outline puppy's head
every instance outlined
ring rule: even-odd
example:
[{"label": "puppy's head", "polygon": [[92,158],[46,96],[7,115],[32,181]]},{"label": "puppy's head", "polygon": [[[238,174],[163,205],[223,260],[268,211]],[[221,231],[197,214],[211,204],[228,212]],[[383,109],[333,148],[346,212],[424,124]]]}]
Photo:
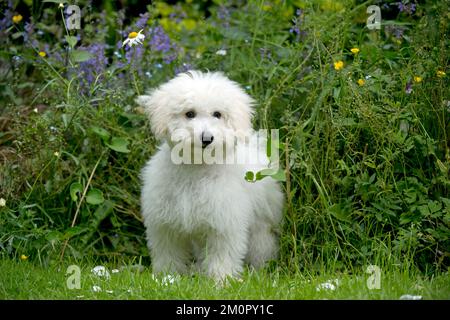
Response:
[{"label": "puppy's head", "polygon": [[251,130],[251,123],[253,99],[236,83],[230,80],[221,73],[217,72],[211,73],[204,73],[197,71],[189,71],[178,76],[150,92],[150,94],[137,97],[137,103],[144,107],[149,116],[152,130],[158,140],[167,140],[169,144],[188,139],[196,147],[204,148],[224,143],[225,139],[231,136],[235,137],[248,134]]}]

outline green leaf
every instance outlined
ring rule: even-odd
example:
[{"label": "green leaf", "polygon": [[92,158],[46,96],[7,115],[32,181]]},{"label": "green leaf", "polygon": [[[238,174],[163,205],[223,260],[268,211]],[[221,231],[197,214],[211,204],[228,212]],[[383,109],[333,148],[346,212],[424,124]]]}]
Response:
[{"label": "green leaf", "polygon": [[266,176],[271,176],[277,173],[277,171],[275,169],[271,168],[265,168],[267,169],[263,169],[257,173],[260,173],[260,175],[265,177]]},{"label": "green leaf", "polygon": [[91,127],[92,132],[93,132],[99,136],[102,140],[106,142],[110,138],[110,134],[107,130],[100,127],[94,126]]},{"label": "green leaf", "polygon": [[422,205],[418,207],[418,209],[422,216],[426,217],[430,215],[430,211],[428,206],[426,205]]},{"label": "green leaf", "polygon": [[247,171],[245,175],[245,180],[249,182],[253,182],[255,181],[254,178],[255,176],[253,172],[251,171]]},{"label": "green leaf", "polygon": [[346,204],[336,203],[338,204],[334,204],[328,208],[328,212],[335,217],[342,221],[349,222],[351,221],[350,217],[351,211],[351,206],[345,205]]},{"label": "green leaf", "polygon": [[270,176],[273,178],[273,179],[277,181],[284,182],[286,181],[286,175],[285,171],[280,168],[277,173],[276,173]]},{"label": "green leaf", "polygon": [[21,37],[23,33],[21,32],[15,32],[17,33],[13,33],[11,37],[14,39],[17,39]]},{"label": "green leaf", "polygon": [[[253,172],[248,171],[246,175],[246,179],[248,181],[256,182],[254,181],[259,181],[266,177],[270,177],[277,181],[286,181],[286,178],[285,171],[280,168],[280,169],[276,171],[275,169],[271,168],[266,168],[262,170],[257,172],[256,175],[253,175]],[[252,174],[251,179],[250,181],[247,177],[247,175],[250,173]]]},{"label": "green leaf", "polygon": [[341,87],[335,87],[337,88],[333,88],[333,98],[336,100],[338,100],[341,92]]},{"label": "green leaf", "polygon": [[105,200],[103,204],[97,208],[95,212],[94,213],[94,220],[93,224],[95,224],[95,230],[97,230],[97,228],[101,221],[102,221],[112,212],[114,207],[114,203],[113,202],[109,200]]},{"label": "green leaf", "polygon": [[61,240],[62,236],[63,236],[61,232],[55,230],[50,232],[44,237],[49,241],[54,241]]},{"label": "green leaf", "polygon": [[428,206],[430,213],[434,213],[440,211],[442,208],[442,206],[440,202],[436,201],[432,201],[428,203]]},{"label": "green leaf", "polygon": [[94,188],[93,188],[91,189],[90,189],[86,196],[86,199],[87,203],[94,205],[96,205],[100,204],[104,202],[104,199],[102,191],[98,189]]},{"label": "green leaf", "polygon": [[108,217],[113,210],[114,206],[113,202],[109,200],[105,200],[104,203],[97,207],[97,208],[94,213],[93,218],[90,223],[89,228],[89,232],[83,236],[82,241],[82,242],[86,244],[90,241],[97,230],[101,222]]},{"label": "green leaf", "polygon": [[80,50],[72,50],[71,53],[71,57],[74,62],[83,62],[92,59],[94,56],[90,53],[86,51]]},{"label": "green leaf", "polygon": [[77,193],[82,193],[83,188],[82,184],[78,182],[75,182],[70,185],[70,194],[72,201],[76,201],[78,200]]},{"label": "green leaf", "polygon": [[111,143],[105,143],[108,147],[115,151],[125,153],[129,153],[130,151],[127,147],[129,143],[125,138],[115,137],[114,136],[111,140]]},{"label": "green leaf", "polygon": [[69,48],[74,48],[76,44],[78,41],[76,37],[74,36],[70,36],[66,35],[65,38],[65,39],[69,45],[71,47]]},{"label": "green leaf", "polygon": [[64,239],[68,239],[74,236],[78,235],[87,231],[88,229],[83,227],[75,226],[74,227],[70,227],[67,229],[66,229],[63,237]]}]

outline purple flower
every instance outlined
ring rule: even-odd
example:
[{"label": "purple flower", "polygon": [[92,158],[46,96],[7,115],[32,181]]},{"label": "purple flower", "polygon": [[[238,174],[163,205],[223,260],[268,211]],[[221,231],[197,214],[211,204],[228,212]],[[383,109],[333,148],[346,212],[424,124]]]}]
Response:
[{"label": "purple flower", "polygon": [[227,28],[230,26],[230,18],[231,16],[230,11],[226,6],[222,5],[220,5],[217,10],[217,17],[220,22],[222,27]]},{"label": "purple flower", "polygon": [[126,10],[122,9],[117,12],[117,21],[116,19],[117,26],[118,28],[116,29],[121,29],[123,26],[123,22],[125,19],[125,11]]},{"label": "purple flower", "polygon": [[400,12],[404,12],[411,15],[412,14],[415,12],[416,8],[416,4],[414,3],[404,4],[406,3],[401,2],[397,2],[397,6]]},{"label": "purple flower", "polygon": [[385,32],[393,35],[398,39],[402,38],[403,35],[406,29],[406,28],[400,26],[390,25],[386,25],[385,28]]},{"label": "purple flower", "polygon": [[265,48],[259,48],[259,49],[261,60],[267,59],[271,59],[271,53],[269,49]]},{"label": "purple flower", "polygon": [[4,15],[3,19],[0,20],[0,32],[4,31],[9,27],[12,25],[13,9],[13,4],[12,0],[8,0],[8,2],[7,7],[3,14]]},{"label": "purple flower", "polygon": [[25,22],[24,29],[25,31],[24,36],[24,40],[27,41],[28,41],[34,30],[34,24],[30,22]]},{"label": "purple flower", "polygon": [[303,31],[301,31],[302,18],[303,12],[301,9],[297,9],[296,12],[296,16],[292,19],[293,25],[290,29],[289,31],[291,34],[295,34],[296,41],[299,41],[301,36],[305,35],[307,33]]},{"label": "purple flower", "polygon": [[175,51],[173,51],[168,54],[164,55],[163,60],[163,61],[165,64],[169,64],[176,60],[178,56],[177,52]]},{"label": "purple flower", "polygon": [[173,11],[173,12],[170,13],[169,18],[173,20],[175,20],[176,23],[180,23],[182,19],[186,18],[187,16],[186,12],[185,12],[180,4],[177,4],[172,7]]},{"label": "purple flower", "polygon": [[182,65],[175,68],[175,75],[179,74],[180,73],[186,72],[193,69],[192,65],[189,63],[183,63]]},{"label": "purple flower", "polygon": [[146,27],[148,21],[150,16],[148,12],[139,15],[140,17],[137,21],[135,25],[138,30],[143,29]]},{"label": "purple flower", "polygon": [[130,48],[126,51],[125,56],[127,62],[133,69],[137,70],[140,75],[142,75],[142,69],[137,67],[139,67],[144,54],[144,49],[142,46],[138,45]]},{"label": "purple flower", "polygon": [[101,43],[95,43],[87,47],[81,47],[78,49],[82,50],[84,49],[88,52],[94,57],[86,61],[81,62],[71,73],[79,76],[83,92],[86,92],[88,89],[96,79],[97,77],[102,75],[106,68],[108,63],[108,60],[105,54],[106,45]]},{"label": "purple flower", "polygon": [[412,87],[412,83],[411,81],[407,83],[405,89],[405,93],[407,94],[411,94],[413,90]]},{"label": "purple flower", "polygon": [[165,33],[164,29],[160,26],[156,26],[155,28],[151,30],[150,34],[151,34],[149,41],[150,46],[151,50],[160,52],[164,53],[168,52],[171,48],[171,44],[169,36]]}]

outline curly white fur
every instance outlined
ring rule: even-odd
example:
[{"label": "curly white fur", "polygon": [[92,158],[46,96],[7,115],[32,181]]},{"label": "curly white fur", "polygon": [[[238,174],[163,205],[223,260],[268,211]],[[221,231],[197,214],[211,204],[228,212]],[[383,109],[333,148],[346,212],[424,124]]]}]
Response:
[{"label": "curly white fur", "polygon": [[[192,261],[206,274],[220,281],[229,276],[239,276],[245,261],[258,268],[267,261],[276,257],[278,252],[278,240],[275,232],[280,224],[284,199],[279,185],[270,177],[254,183],[244,180],[245,172],[261,170],[269,162],[254,164],[174,164],[172,151],[176,143],[181,141],[202,152],[223,145],[226,137],[235,136],[239,149],[243,144],[242,136],[254,134],[251,125],[253,99],[235,83],[231,81],[221,73],[204,73],[197,71],[190,71],[176,77],[153,91],[147,96],[140,96],[136,101],[144,107],[149,115],[153,134],[163,142],[158,151],[148,162],[142,171],[143,187],[141,196],[142,210],[154,273],[189,272]],[[205,134],[215,138],[208,146],[201,145]],[[266,156],[253,145],[251,151]],[[185,116],[188,111],[193,112],[194,118]],[[175,133],[182,129],[181,134]]]}]

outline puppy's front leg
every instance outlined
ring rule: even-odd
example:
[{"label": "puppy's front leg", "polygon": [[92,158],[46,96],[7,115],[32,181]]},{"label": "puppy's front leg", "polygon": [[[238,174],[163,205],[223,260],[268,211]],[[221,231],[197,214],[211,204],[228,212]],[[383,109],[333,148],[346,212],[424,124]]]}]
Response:
[{"label": "puppy's front leg", "polygon": [[173,231],[166,228],[147,229],[148,244],[150,249],[152,262],[153,273],[178,273],[183,274],[188,272],[187,263],[189,262],[190,258],[188,242],[185,238]]},{"label": "puppy's front leg", "polygon": [[243,261],[247,251],[247,245],[248,241],[246,228],[242,225],[237,229],[235,224],[233,230],[217,231],[210,234],[207,239],[205,257],[203,264],[204,271],[211,277],[220,282],[225,280],[227,276],[236,277],[242,272],[243,266]]}]

